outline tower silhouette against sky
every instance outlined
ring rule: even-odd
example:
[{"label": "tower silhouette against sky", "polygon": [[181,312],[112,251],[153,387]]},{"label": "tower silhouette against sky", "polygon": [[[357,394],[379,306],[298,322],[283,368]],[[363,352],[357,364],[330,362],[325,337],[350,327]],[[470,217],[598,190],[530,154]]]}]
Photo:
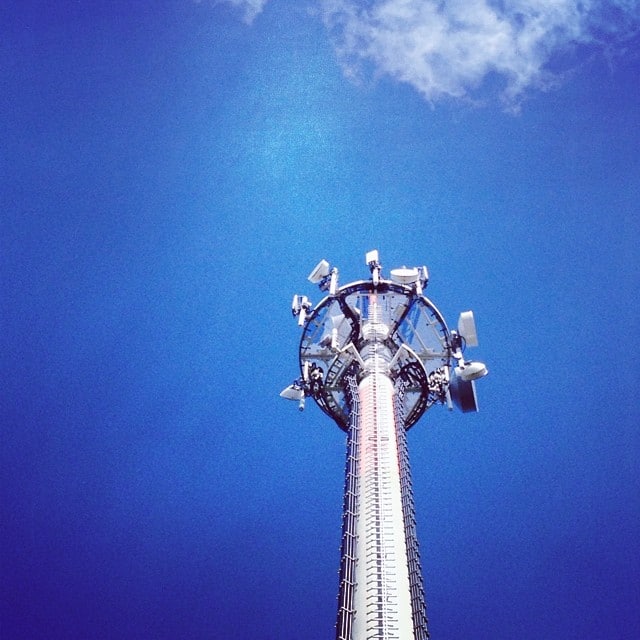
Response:
[{"label": "tower silhouette against sky", "polygon": [[460,314],[457,331],[450,331],[438,309],[422,294],[428,282],[427,267],[391,269],[389,280],[383,277],[377,250],[365,255],[371,278],[338,286],[338,270],[322,259],[308,278],[328,294],[315,308],[306,296],[294,295],[292,310],[303,330],[299,350],[301,376],[281,393],[282,397],[297,401],[301,410],[309,396],[347,433],[347,444],[336,640],[424,640],[429,638],[425,598],[415,522],[414,503],[405,433],[434,403],[455,406],[465,412],[477,410],[474,381],[488,373],[483,363],[466,361],[463,354],[465,347],[478,345],[473,314],[469,311]]}]

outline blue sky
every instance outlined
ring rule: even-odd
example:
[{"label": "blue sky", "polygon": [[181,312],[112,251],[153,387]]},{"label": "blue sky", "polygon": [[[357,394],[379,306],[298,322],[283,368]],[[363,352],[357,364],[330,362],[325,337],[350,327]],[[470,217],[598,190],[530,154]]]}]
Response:
[{"label": "blue sky", "polygon": [[409,434],[430,624],[435,639],[631,640],[640,636],[640,451],[637,355],[638,205],[640,198],[640,11],[637,2],[426,2],[391,0],[156,1],[95,3],[7,1],[0,12],[0,110],[2,126],[0,202],[0,570],[0,630],[3,638],[275,639],[332,637],[335,618],[345,437],[314,405],[302,414],[277,395],[297,374],[298,329],[289,312],[293,292],[320,298],[305,277],[322,257],[340,267],[342,282],[365,277],[364,252],[378,247],[384,267],[428,264],[430,297],[454,327],[459,311],[474,309],[481,342],[473,357],[487,361],[491,374],[478,384],[480,413],[469,416],[433,407]]}]

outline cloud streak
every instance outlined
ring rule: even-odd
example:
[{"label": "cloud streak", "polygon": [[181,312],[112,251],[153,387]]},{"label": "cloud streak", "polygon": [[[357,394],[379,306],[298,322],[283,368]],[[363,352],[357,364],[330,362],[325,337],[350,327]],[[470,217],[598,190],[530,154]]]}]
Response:
[{"label": "cloud streak", "polygon": [[[545,90],[556,84],[561,76],[551,61],[579,46],[597,44],[610,53],[625,37],[637,36],[640,30],[640,0],[318,0],[324,21],[333,39],[339,60],[347,76],[359,80],[387,76],[413,87],[429,102],[452,98],[476,101],[496,91],[508,109],[516,110],[526,93],[532,89]],[[245,21],[249,23],[262,11],[268,0],[217,0],[235,5],[244,12]]]},{"label": "cloud streak", "polygon": [[637,29],[638,3],[628,0],[604,3],[591,0],[412,0],[374,0],[367,2],[348,0],[323,0],[324,18],[335,40],[341,63],[347,74],[356,78],[385,75],[412,86],[431,102],[444,98],[472,98],[489,79],[499,79],[501,99],[512,108],[516,107],[528,88],[546,89],[558,80],[549,67],[553,55],[579,44],[595,43],[603,32]]}]

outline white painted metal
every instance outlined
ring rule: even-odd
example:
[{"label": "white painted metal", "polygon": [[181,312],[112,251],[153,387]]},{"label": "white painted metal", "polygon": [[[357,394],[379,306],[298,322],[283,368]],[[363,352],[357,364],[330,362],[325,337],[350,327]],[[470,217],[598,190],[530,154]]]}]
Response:
[{"label": "white painted metal", "polygon": [[472,347],[478,346],[478,339],[476,326],[473,312],[471,311],[460,312],[458,323],[458,333],[465,339],[467,346]]},{"label": "white painted metal", "polygon": [[372,341],[366,350],[365,370],[371,372],[360,381],[358,388],[360,411],[359,425],[360,439],[358,503],[359,509],[356,531],[356,576],[353,601],[354,613],[352,633],[352,640],[414,640],[414,635],[400,478],[400,468],[394,409],[394,383],[386,373],[390,355],[382,343],[377,341],[389,331],[384,324],[375,322],[377,314],[375,309],[369,308],[371,321],[365,324],[363,331]]},{"label": "white painted metal", "polygon": [[419,277],[419,272],[417,268],[409,268],[403,267],[390,270],[390,276],[393,281],[403,284],[412,284],[418,281]]},{"label": "white painted metal", "polygon": [[308,280],[316,285],[318,283],[330,273],[330,266],[329,262],[323,259],[316,266],[312,271],[308,277]]}]

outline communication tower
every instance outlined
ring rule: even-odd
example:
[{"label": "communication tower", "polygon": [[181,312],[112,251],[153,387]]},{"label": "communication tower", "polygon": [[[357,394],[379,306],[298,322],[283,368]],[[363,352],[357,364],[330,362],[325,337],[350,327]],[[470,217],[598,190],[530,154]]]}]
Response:
[{"label": "communication tower", "polygon": [[314,308],[307,296],[295,295],[291,309],[303,331],[299,349],[300,377],[281,393],[282,397],[297,401],[302,411],[308,396],[348,434],[344,494],[336,640],[425,640],[429,638],[406,438],[406,433],[432,404],[440,404],[466,412],[477,411],[475,380],[487,374],[485,364],[464,360],[464,348],[478,345],[473,313],[469,311],[460,314],[457,330],[449,330],[440,312],[423,293],[428,283],[427,267],[391,269],[389,280],[383,277],[377,250],[365,254],[371,278],[338,286],[338,270],[323,259],[308,277],[328,295]]}]

